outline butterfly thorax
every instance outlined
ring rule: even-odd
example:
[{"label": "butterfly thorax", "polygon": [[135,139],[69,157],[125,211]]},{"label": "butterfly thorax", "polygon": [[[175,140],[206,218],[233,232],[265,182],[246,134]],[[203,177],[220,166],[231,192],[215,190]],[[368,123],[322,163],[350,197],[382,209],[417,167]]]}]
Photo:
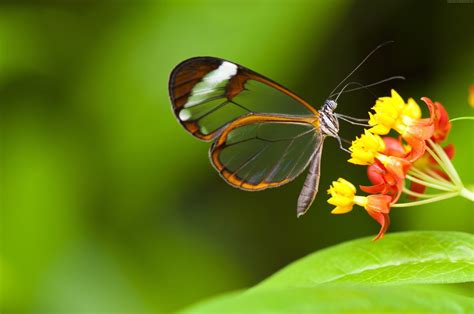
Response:
[{"label": "butterfly thorax", "polygon": [[319,118],[321,131],[325,135],[334,137],[338,137],[339,127],[338,120],[334,112],[337,106],[336,102],[332,100],[326,100],[324,104],[321,108],[319,112],[320,114]]}]

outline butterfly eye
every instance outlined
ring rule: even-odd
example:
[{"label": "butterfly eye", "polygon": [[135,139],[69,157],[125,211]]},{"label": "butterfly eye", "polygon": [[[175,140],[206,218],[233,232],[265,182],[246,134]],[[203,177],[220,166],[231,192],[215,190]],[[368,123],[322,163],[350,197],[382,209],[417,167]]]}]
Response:
[{"label": "butterfly eye", "polygon": [[337,108],[337,104],[336,101],[332,100],[326,100],[325,102],[325,106],[331,110],[332,111],[333,111]]}]

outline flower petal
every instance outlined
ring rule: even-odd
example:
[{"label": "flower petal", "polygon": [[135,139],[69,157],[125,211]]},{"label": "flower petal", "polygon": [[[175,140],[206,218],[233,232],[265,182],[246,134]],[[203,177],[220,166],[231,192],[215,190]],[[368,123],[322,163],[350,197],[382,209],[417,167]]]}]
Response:
[{"label": "flower petal", "polygon": [[[427,187],[423,185],[415,182],[411,182],[410,186],[410,190],[414,192],[422,194],[425,192],[426,188]],[[412,200],[416,200],[418,198],[409,194],[408,199]]]},{"label": "flower petal", "polygon": [[331,213],[332,214],[343,214],[347,213],[351,211],[353,207],[352,206],[348,207],[344,207],[338,206],[332,210]]},{"label": "flower petal", "polygon": [[379,212],[387,214],[390,212],[390,205],[392,201],[392,197],[387,195],[378,194],[376,195],[371,195],[367,196],[367,201],[366,210],[370,212]]},{"label": "flower petal", "polygon": [[386,214],[375,212],[368,212],[370,216],[378,222],[381,226],[381,227],[377,236],[373,239],[374,241],[378,240],[383,237],[387,230],[390,224],[390,218],[388,214]]},{"label": "flower petal", "polygon": [[351,159],[349,159],[349,162],[360,165],[368,165],[373,164],[376,156],[385,150],[385,146],[384,142],[380,136],[372,133],[368,130],[364,130],[364,134],[352,141],[352,145],[349,149],[351,152]]},{"label": "flower petal", "polygon": [[455,150],[455,148],[453,144],[450,144],[448,145],[443,148],[449,159],[452,160],[454,156]]},{"label": "flower petal", "polygon": [[346,213],[352,210],[354,204],[354,200],[356,189],[354,185],[348,181],[339,177],[337,181],[333,181],[331,185],[327,192],[332,196],[326,201],[330,204],[336,206],[331,213],[335,214],[339,214]]},{"label": "flower petal", "polygon": [[404,136],[404,138],[408,144],[409,144],[412,149],[411,150],[407,155],[406,157],[408,161],[413,162],[414,162],[419,159],[424,155],[426,148],[426,144],[425,140],[417,136],[407,135],[409,136]]},{"label": "flower petal", "polygon": [[406,159],[392,156],[379,155],[377,158],[378,158],[385,167],[389,173],[393,175],[397,181],[399,180],[403,180],[406,176],[407,173],[409,169],[412,165],[412,163]]},{"label": "flower petal", "polygon": [[385,179],[384,176],[386,172],[386,171],[381,163],[376,160],[374,164],[367,167],[367,174],[369,179],[372,184],[376,185],[385,183]]},{"label": "flower petal", "polygon": [[404,157],[407,153],[400,139],[398,139],[391,137],[383,137],[383,140],[385,144],[385,148],[384,153],[386,155],[398,157]]},{"label": "flower petal", "polygon": [[363,186],[361,185],[359,186],[361,190],[367,193],[372,194],[384,194],[388,193],[389,188],[385,183],[381,183],[379,184],[378,184],[370,186]]},{"label": "flower petal", "polygon": [[434,132],[431,138],[434,142],[439,143],[443,141],[447,138],[451,128],[451,122],[449,121],[449,117],[447,112],[440,102],[435,102],[433,106],[434,106],[434,115],[433,119],[434,125]]}]

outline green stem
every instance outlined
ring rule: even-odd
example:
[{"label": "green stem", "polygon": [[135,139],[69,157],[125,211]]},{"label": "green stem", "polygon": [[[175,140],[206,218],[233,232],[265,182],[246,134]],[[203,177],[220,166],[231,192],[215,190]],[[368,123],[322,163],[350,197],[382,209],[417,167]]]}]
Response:
[{"label": "green stem", "polygon": [[458,185],[462,185],[462,182],[458,174],[451,161],[442,147],[437,144],[436,144],[431,140],[427,140],[436,152],[443,162],[444,164],[449,170],[448,176],[453,177],[454,177],[454,180],[451,180]]},{"label": "green stem", "polygon": [[419,198],[423,198],[423,199],[427,198],[431,198],[443,195],[447,194],[446,193],[430,194],[423,193],[419,193],[412,191],[405,187],[403,187],[403,193],[405,193],[405,194]]},{"label": "green stem", "polygon": [[426,149],[429,153],[435,160],[438,164],[449,177],[450,177],[451,181],[456,182],[455,178],[451,172],[449,170],[447,166],[441,159],[430,147],[426,146]]},{"label": "green stem", "polygon": [[436,184],[429,182],[424,181],[414,177],[415,176],[407,175],[406,178],[412,181],[428,187],[431,187],[439,190],[451,192],[454,189],[449,188]]},{"label": "green stem", "polygon": [[464,117],[460,117],[454,118],[448,121],[452,122],[462,120],[474,120],[474,117],[472,116],[468,116]]},{"label": "green stem", "polygon": [[460,195],[460,192],[453,192],[449,193],[443,193],[442,195],[435,197],[418,201],[405,203],[395,204],[391,205],[391,207],[395,207],[400,208],[405,207],[409,207],[427,204],[435,202],[454,197]]},{"label": "green stem", "polygon": [[425,172],[432,177],[440,181],[444,181],[443,182],[451,184],[452,183],[445,178],[441,176],[437,173],[434,171],[430,169],[426,169]]},{"label": "green stem", "polygon": [[474,191],[472,191],[466,188],[462,188],[460,192],[460,195],[465,198],[471,201],[474,201]]},{"label": "green stem", "polygon": [[437,185],[443,186],[451,190],[456,186],[453,186],[452,184],[441,181],[434,178],[416,168],[413,168],[408,172],[422,180],[427,181],[425,182],[430,182]]}]

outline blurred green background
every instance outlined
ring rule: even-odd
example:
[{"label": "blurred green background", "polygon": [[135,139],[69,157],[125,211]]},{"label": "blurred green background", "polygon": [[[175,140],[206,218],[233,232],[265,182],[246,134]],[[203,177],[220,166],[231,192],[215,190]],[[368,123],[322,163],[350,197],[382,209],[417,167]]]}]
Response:
[{"label": "blurred green background", "polygon": [[[0,301],[1,312],[154,312],[175,310],[212,295],[251,286],[292,261],[318,249],[361,236],[377,234],[379,225],[360,209],[341,216],[331,215],[324,190],[341,175],[360,185],[367,183],[363,168],[345,163],[347,157],[332,138],[325,143],[320,195],[306,216],[296,220],[295,204],[305,176],[284,187],[256,193],[240,191],[225,184],[207,161],[208,144],[200,142],[185,132],[172,115],[167,92],[168,75],[176,63],[193,56],[210,55],[235,61],[278,81],[319,107],[336,84],[375,46],[387,40],[397,41],[377,53],[353,78],[366,84],[393,75],[405,75],[408,80],[372,88],[378,96],[387,95],[392,86],[405,98],[428,96],[443,103],[452,117],[474,114],[467,103],[468,85],[474,82],[474,42],[472,38],[474,5],[431,1],[204,1],[78,1],[0,1],[1,206]],[[471,202],[454,198],[434,205],[393,210],[390,232],[421,229],[474,231]],[[457,152],[454,163],[465,182],[474,184],[472,122],[456,121],[448,141],[456,144]],[[364,118],[376,99],[363,90],[345,95],[339,100],[339,112]],[[343,123],[342,135],[350,139],[362,130]]]}]

